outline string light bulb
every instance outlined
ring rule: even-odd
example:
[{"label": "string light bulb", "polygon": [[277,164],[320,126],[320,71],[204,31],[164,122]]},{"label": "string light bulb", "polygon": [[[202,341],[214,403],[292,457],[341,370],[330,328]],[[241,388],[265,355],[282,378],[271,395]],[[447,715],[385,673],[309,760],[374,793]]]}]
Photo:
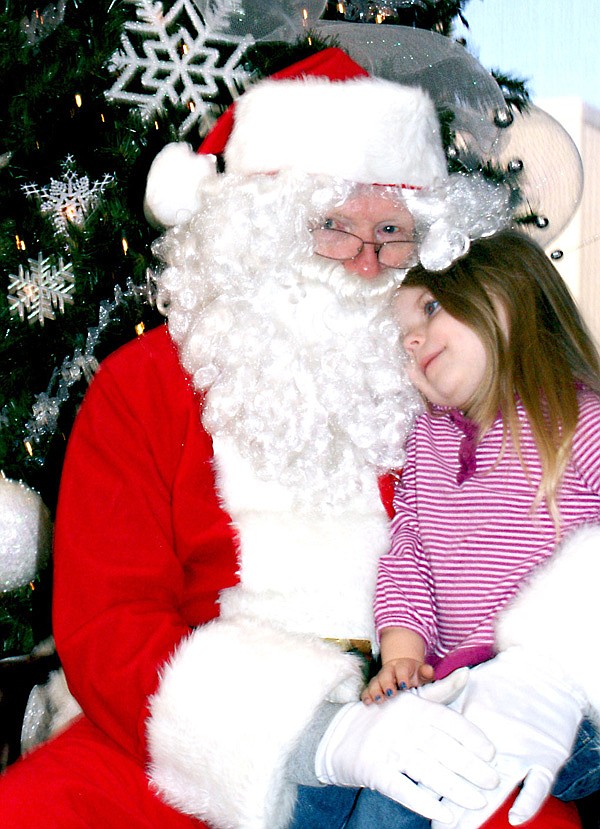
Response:
[{"label": "string light bulb", "polygon": [[66,205],[63,209],[63,214],[68,221],[72,223],[76,223],[78,219],[78,212],[77,207],[71,203]]}]

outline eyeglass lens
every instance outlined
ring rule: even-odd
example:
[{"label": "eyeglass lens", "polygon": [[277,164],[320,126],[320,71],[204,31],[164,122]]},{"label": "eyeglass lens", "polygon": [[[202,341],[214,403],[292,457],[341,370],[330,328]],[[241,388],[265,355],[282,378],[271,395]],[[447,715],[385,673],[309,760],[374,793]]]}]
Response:
[{"label": "eyeglass lens", "polygon": [[357,257],[365,245],[374,245],[381,265],[394,268],[407,267],[414,263],[415,259],[416,246],[414,240],[393,240],[381,243],[366,242],[359,237],[346,231],[323,227],[318,227],[311,231],[314,242],[314,252],[322,257],[337,260],[351,260]]}]

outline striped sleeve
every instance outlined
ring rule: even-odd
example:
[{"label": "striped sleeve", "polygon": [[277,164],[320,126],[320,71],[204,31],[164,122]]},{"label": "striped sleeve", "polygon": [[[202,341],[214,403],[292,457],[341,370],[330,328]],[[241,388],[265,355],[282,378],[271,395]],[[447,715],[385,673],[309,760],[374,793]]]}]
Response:
[{"label": "striped sleeve", "polygon": [[579,401],[579,417],[577,429],[573,440],[572,455],[571,460],[582,479],[592,492],[600,495],[600,397],[591,391],[585,391],[580,394]]},{"label": "striped sleeve", "polygon": [[406,458],[401,477],[397,484],[394,499],[395,515],[392,522],[391,550],[380,558],[374,608],[376,629],[379,637],[382,628],[398,626],[406,627],[420,634],[424,639],[427,653],[432,650],[436,640],[436,631],[431,570],[421,545],[416,505],[415,457],[416,453],[415,431],[413,431],[406,442]]}]

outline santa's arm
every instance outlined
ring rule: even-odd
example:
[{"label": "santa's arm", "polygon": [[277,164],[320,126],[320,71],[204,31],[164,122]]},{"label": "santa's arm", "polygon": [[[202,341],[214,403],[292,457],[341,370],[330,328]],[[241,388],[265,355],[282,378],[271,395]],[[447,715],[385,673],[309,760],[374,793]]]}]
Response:
[{"label": "santa's arm", "polygon": [[148,727],[150,762],[149,775],[165,799],[179,810],[200,817],[217,826],[284,827],[289,821],[294,806],[296,786],[288,775],[288,762],[320,707],[338,684],[354,680],[357,693],[361,683],[359,665],[333,646],[315,638],[295,635],[263,622],[243,616],[216,620],[196,630],[183,642],[162,673],[160,685],[151,701]]},{"label": "santa's arm", "polygon": [[[541,658],[546,657],[584,693],[587,703],[587,712],[596,722],[600,723],[600,666],[595,656],[597,649],[597,586],[600,581],[600,523],[590,523],[568,533],[548,562],[536,570],[514,601],[500,615],[497,626],[497,647],[501,651],[517,646]],[[592,497],[600,498],[600,400],[592,392],[581,392],[579,399],[579,423],[572,442],[571,462]]]},{"label": "santa's arm", "polygon": [[584,692],[587,703],[587,713],[600,725],[600,665],[595,655],[597,649],[598,601],[598,585],[600,581],[600,525],[586,525],[575,531],[570,535],[547,563],[538,569],[516,598],[499,616],[496,638],[499,652],[517,646],[540,658],[546,658]]},{"label": "santa's arm", "polygon": [[505,802],[521,782],[523,786],[509,812],[509,823],[519,825],[536,815],[550,793],[558,773],[570,756],[582,718],[587,714],[600,726],[600,669],[594,656],[597,623],[595,605],[600,565],[600,526],[583,526],[567,537],[549,561],[537,569],[515,599],[499,615],[497,623],[497,657],[470,670],[468,686],[454,705],[489,737],[496,747],[496,765],[502,782],[495,792],[487,794],[488,806],[475,811],[453,808],[454,821],[450,826],[434,823],[434,829],[478,829]]},{"label": "santa's arm", "polygon": [[[176,547],[174,536],[176,525],[171,508],[182,510],[185,494],[177,482],[182,480],[183,447],[199,440],[188,411],[185,376],[180,372],[172,343],[163,332],[152,332],[104,361],[94,379],[74,423],[63,471],[55,531],[53,623],[56,642],[70,688],[87,716],[114,740],[143,761],[145,757],[145,726],[147,698],[156,688],[159,666],[165,662],[180,640],[188,634],[195,619],[186,610],[184,582],[185,546]],[[199,550],[219,546],[223,557],[234,560],[233,550],[226,546],[226,524],[215,505],[198,524],[194,540]],[[208,577],[197,587],[196,602],[208,618],[216,614],[216,589]]]}]

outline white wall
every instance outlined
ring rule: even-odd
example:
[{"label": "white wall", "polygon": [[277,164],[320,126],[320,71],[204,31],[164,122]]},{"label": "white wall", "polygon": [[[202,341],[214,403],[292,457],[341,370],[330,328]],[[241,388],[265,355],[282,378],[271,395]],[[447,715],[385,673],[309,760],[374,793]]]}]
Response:
[{"label": "white wall", "polygon": [[582,158],[584,171],[583,193],[580,205],[571,221],[558,238],[550,243],[547,248],[548,253],[557,250],[563,251],[563,257],[553,262],[568,284],[596,341],[600,346],[600,110],[588,105],[577,97],[547,98],[536,100],[535,104],[552,116],[567,130],[578,148]]}]

